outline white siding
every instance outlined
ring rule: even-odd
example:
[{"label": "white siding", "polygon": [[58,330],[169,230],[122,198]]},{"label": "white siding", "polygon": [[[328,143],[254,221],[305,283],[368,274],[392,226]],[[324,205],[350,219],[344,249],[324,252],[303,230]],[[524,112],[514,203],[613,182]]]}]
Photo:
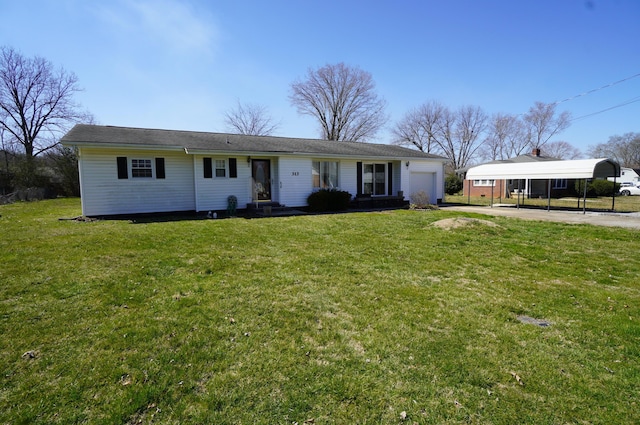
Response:
[{"label": "white siding", "polygon": [[409,199],[412,193],[418,191],[422,190],[429,195],[430,202],[435,204],[439,200],[444,199],[444,166],[442,162],[436,161],[411,160],[409,168],[404,165],[401,167],[402,173],[402,188],[405,198]]},{"label": "white siding", "polygon": [[298,158],[279,158],[279,167],[280,177],[278,185],[280,189],[280,203],[292,207],[302,207],[307,206],[307,197],[313,192],[312,169],[312,161],[327,161],[338,162],[338,173],[339,189],[348,192],[355,197],[357,190],[357,161],[353,160],[339,160],[334,158],[330,159],[318,157]]},{"label": "white siding", "polygon": [[276,180],[279,193],[279,202],[284,205],[292,207],[302,207],[307,205],[307,198],[312,191],[312,158],[297,158],[287,157],[279,159],[279,179]]},{"label": "white siding", "polygon": [[[228,196],[235,195],[238,200],[237,209],[244,209],[252,200],[251,164],[248,156],[234,155],[192,155],[179,151],[146,150],[140,149],[121,149],[115,150],[82,147],[80,151],[79,164],[83,214],[89,216],[156,212],[226,210]],[[354,196],[358,193],[357,180],[357,162],[393,162],[393,187],[391,193],[395,195],[400,190],[404,191],[405,198],[409,198],[412,190],[422,185],[434,203],[444,196],[444,169],[441,161],[423,160],[411,160],[408,168],[405,161],[341,159],[316,157],[288,157],[254,158],[271,160],[272,200],[290,207],[303,207],[307,205],[307,198],[312,192],[312,161],[338,161],[339,188]],[[153,178],[132,178],[130,167],[131,159],[150,159],[154,167]],[[118,179],[117,157],[128,157],[128,179]],[[156,179],[155,158],[165,158],[166,179]],[[225,159],[227,170],[225,177],[215,177],[215,159]],[[213,178],[204,178],[203,157],[211,157],[213,166]],[[237,177],[230,178],[229,158],[236,158]]]},{"label": "white siding", "polygon": [[[87,216],[158,212],[185,211],[193,210],[195,206],[194,195],[192,161],[191,156],[180,152],[122,149],[117,151],[91,148],[80,148],[79,167],[83,213]],[[132,178],[130,168],[131,158],[140,159],[152,159],[153,178]],[[127,179],[118,179],[117,168],[117,159],[120,155],[127,157],[129,167]],[[164,158],[166,179],[156,179],[155,158]]]},{"label": "white siding", "polygon": [[340,160],[339,175],[339,181],[340,189],[348,192],[354,197],[358,194],[357,183],[357,162],[359,161],[353,160]]},{"label": "white siding", "polygon": [[[223,210],[227,210],[227,198],[231,195],[236,196],[238,202],[237,209],[244,209],[248,203],[252,202],[251,181],[251,167],[247,156],[228,156],[194,155],[194,161],[195,173],[194,178],[197,191],[197,200],[196,211]],[[226,161],[227,172],[225,177],[215,177],[215,159],[221,159]],[[213,178],[204,178],[203,157],[212,158],[213,166]],[[229,158],[236,158],[237,164],[237,177],[233,178],[229,177]]]}]

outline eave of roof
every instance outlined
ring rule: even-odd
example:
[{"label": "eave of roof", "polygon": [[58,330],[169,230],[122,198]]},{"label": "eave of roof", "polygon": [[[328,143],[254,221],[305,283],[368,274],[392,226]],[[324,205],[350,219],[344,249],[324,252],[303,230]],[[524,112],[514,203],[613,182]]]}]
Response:
[{"label": "eave of roof", "polygon": [[331,158],[346,157],[369,158],[390,158],[407,160],[416,159],[425,159],[446,162],[446,158],[399,146],[356,142],[332,141],[313,139],[303,139],[267,136],[252,136],[233,134],[150,129],[87,125],[80,124],[73,127],[61,140],[63,145],[84,147],[154,149],[179,149],[191,154],[210,154],[214,152],[223,154],[272,155],[289,155],[293,156],[310,155]]}]

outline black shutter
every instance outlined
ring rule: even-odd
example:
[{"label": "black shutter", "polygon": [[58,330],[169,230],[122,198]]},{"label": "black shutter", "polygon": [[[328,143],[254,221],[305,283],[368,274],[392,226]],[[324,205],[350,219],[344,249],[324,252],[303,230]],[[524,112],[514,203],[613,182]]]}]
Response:
[{"label": "black shutter", "polygon": [[155,158],[156,172],[156,178],[159,179],[165,179],[165,162],[164,158]]},{"label": "black shutter", "polygon": [[388,164],[388,195],[391,196],[393,195],[393,169],[392,164],[390,161]]},{"label": "black shutter", "polygon": [[229,177],[232,178],[237,178],[237,159],[235,158],[229,158]]},{"label": "black shutter", "polygon": [[363,166],[362,162],[357,162],[357,196],[361,196],[362,194],[363,174]]},{"label": "black shutter", "polygon": [[213,174],[212,173],[212,159],[210,158],[203,158],[204,178],[212,178]]},{"label": "black shutter", "polygon": [[128,179],[128,166],[127,157],[117,157],[117,173],[118,179]]}]

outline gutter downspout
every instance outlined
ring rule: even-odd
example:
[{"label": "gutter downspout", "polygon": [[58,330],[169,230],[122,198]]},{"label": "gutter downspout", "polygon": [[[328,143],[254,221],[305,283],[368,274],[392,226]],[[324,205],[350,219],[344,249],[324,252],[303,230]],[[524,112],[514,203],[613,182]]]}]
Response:
[{"label": "gutter downspout", "polygon": [[[194,201],[194,211],[199,212],[198,186],[196,168],[197,165],[196,160],[196,156],[192,154],[193,162],[193,179]],[[184,149],[185,154],[190,155],[190,153],[186,147]]]}]

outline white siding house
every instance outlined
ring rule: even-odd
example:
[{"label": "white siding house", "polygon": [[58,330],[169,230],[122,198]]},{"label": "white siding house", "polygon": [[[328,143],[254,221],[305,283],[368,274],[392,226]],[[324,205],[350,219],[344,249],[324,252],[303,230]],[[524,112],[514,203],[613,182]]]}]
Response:
[{"label": "white siding house", "polygon": [[377,144],[289,138],[87,125],[77,125],[60,140],[65,146],[77,146],[83,214],[87,216],[105,216],[127,214],[187,211],[225,211],[231,194],[237,198],[239,210],[254,205],[266,204],[300,208],[307,206],[307,198],[312,192],[322,189],[337,189],[349,192],[356,199],[373,199],[398,198],[399,191],[408,195],[423,190],[434,204],[442,200],[444,193],[444,168],[445,158],[397,146]]},{"label": "white siding house", "polygon": [[[640,181],[640,169],[636,169],[625,167],[621,167],[620,177],[617,177],[616,183],[629,183],[635,185]],[[611,176],[608,180],[612,181],[615,179]]]}]

